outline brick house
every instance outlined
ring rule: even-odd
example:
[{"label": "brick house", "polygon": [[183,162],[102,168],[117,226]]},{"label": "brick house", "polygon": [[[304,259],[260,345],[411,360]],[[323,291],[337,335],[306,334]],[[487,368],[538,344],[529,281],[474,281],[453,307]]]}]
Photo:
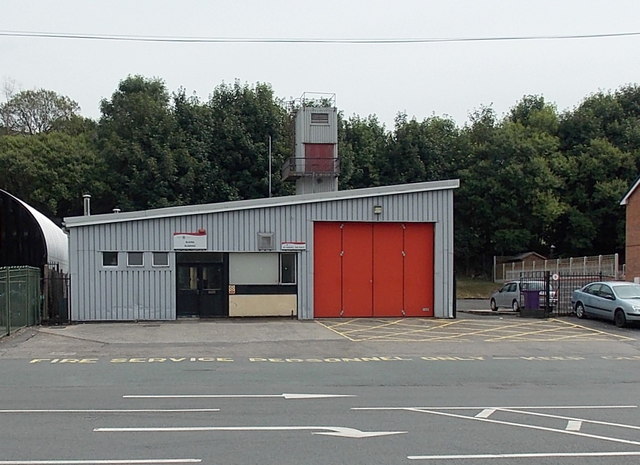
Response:
[{"label": "brick house", "polygon": [[626,237],[625,244],[626,266],[625,275],[627,280],[631,281],[640,282],[640,189],[638,189],[640,185],[640,176],[633,184],[633,185],[620,202],[620,205],[626,206]]}]

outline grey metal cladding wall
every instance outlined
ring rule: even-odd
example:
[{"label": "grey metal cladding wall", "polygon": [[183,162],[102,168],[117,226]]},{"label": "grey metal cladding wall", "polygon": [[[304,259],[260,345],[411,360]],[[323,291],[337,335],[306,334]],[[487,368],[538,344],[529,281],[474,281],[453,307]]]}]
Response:
[{"label": "grey metal cladding wall", "polygon": [[[176,289],[173,258],[170,253],[170,267],[153,267],[151,250],[167,252],[166,248],[149,249],[142,244],[146,242],[142,236],[143,221],[137,227],[124,223],[75,228],[71,229],[70,244],[74,254],[71,270],[72,275],[71,284],[72,300],[71,319],[75,321],[139,320],[175,320],[175,299]],[[144,251],[144,267],[127,267],[127,251]],[[119,252],[117,267],[102,267],[102,251],[114,251]],[[152,234],[149,242],[153,241],[157,234]]]},{"label": "grey metal cladding wall", "polygon": [[[272,232],[277,251],[281,241],[305,241],[308,249],[298,253],[298,280],[299,318],[308,319],[313,317],[313,221],[414,222],[435,222],[434,314],[438,317],[452,317],[453,237],[453,190],[440,190],[298,204],[219,212],[207,214],[132,221],[71,228],[70,251],[72,255],[72,319],[78,321],[92,320],[175,319],[175,255],[170,253],[170,267],[161,269],[151,266],[151,253],[155,251],[173,252],[173,234],[177,232],[194,232],[203,227],[207,232],[208,250],[228,252],[257,251],[257,232]],[[145,263],[143,268],[126,267],[126,251],[145,252]],[[115,270],[102,267],[102,251],[119,251],[119,265]],[[382,206],[383,212],[379,216],[372,213],[375,205]]]}]

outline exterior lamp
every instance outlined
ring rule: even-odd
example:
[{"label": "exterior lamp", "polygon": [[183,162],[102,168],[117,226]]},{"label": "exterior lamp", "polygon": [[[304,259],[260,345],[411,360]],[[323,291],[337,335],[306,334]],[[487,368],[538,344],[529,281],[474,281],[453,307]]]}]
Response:
[{"label": "exterior lamp", "polygon": [[373,208],[373,212],[375,215],[379,215],[382,214],[383,210],[383,207],[380,205],[375,205]]}]

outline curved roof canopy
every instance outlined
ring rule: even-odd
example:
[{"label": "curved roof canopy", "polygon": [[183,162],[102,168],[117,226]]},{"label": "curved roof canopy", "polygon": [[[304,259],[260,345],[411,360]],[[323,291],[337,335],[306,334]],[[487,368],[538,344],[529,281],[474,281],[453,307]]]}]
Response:
[{"label": "curved roof canopy", "polygon": [[56,224],[34,208],[6,191],[0,189],[0,266],[33,266],[41,268],[47,264],[54,264],[59,266],[62,271],[68,271],[68,236]]}]

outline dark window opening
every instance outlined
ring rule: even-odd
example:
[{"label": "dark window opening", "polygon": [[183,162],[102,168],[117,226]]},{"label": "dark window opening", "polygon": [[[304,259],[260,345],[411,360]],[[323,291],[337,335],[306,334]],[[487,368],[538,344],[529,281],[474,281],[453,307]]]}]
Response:
[{"label": "dark window opening", "polygon": [[296,253],[282,253],[280,256],[280,284],[296,284]]},{"label": "dark window opening", "polygon": [[116,252],[103,252],[103,261],[103,266],[108,267],[106,266],[110,266],[113,267],[118,266],[118,253]]}]

